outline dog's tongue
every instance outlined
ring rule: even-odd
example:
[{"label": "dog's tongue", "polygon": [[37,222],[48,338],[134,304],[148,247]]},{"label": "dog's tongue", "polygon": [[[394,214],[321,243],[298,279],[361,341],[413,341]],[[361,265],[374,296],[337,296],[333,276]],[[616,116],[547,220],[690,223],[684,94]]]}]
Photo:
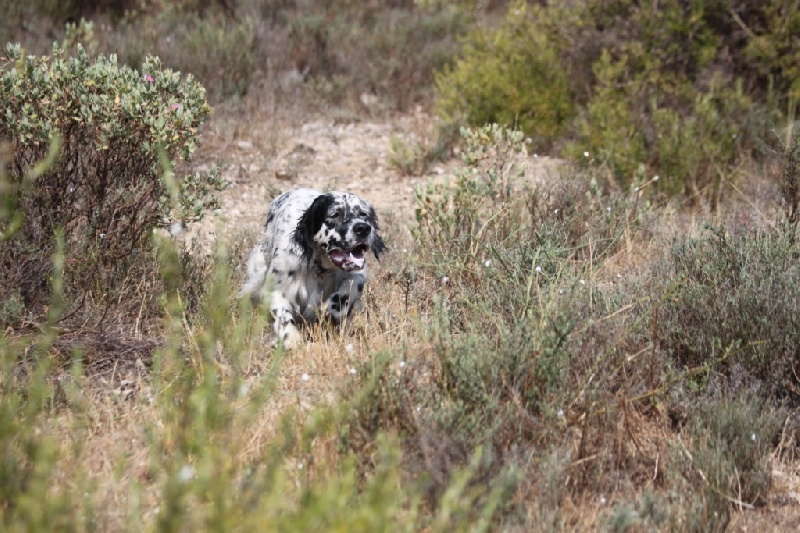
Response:
[{"label": "dog's tongue", "polygon": [[356,268],[363,268],[365,260],[364,254],[359,252],[336,250],[330,253],[331,260],[339,267],[347,267],[351,269]]}]

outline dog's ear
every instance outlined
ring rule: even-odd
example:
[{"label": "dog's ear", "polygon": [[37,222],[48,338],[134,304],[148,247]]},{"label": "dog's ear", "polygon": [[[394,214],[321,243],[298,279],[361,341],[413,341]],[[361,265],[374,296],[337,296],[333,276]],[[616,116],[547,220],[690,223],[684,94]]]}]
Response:
[{"label": "dog's ear", "polygon": [[303,214],[299,220],[298,224],[294,231],[293,238],[294,242],[299,246],[302,258],[306,263],[310,264],[314,257],[315,253],[314,236],[326,219],[328,211],[334,200],[333,196],[329,194],[322,194],[316,198],[311,205]]},{"label": "dog's ear", "polygon": [[370,207],[368,217],[371,224],[375,230],[374,240],[371,247],[374,254],[377,260],[380,261],[381,257],[387,250],[386,245],[379,233],[380,229],[378,225],[377,216],[373,208]]}]

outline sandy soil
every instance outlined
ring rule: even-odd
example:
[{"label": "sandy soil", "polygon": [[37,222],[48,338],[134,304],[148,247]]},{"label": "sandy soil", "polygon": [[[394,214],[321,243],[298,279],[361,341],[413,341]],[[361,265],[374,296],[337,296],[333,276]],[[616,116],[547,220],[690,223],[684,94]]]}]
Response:
[{"label": "sandy soil", "polygon": [[[303,122],[272,120],[267,117],[255,117],[249,122],[224,125],[206,133],[206,147],[212,147],[198,166],[205,169],[212,161],[221,166],[223,175],[229,183],[227,190],[220,194],[222,206],[214,215],[188,229],[187,238],[199,237],[204,246],[210,245],[219,234],[231,231],[256,232],[261,229],[271,199],[280,193],[293,188],[312,187],[327,190],[346,190],[360,195],[374,206],[383,225],[406,227],[411,215],[415,188],[429,180],[451,179],[455,168],[461,164],[456,153],[448,161],[432,164],[423,175],[407,176],[393,164],[392,140],[412,146],[416,143],[428,142],[433,131],[433,118],[418,109],[416,113],[394,117],[390,119],[343,122],[327,117],[312,117]],[[526,162],[526,180],[543,180],[557,174],[552,158],[531,153]]]}]

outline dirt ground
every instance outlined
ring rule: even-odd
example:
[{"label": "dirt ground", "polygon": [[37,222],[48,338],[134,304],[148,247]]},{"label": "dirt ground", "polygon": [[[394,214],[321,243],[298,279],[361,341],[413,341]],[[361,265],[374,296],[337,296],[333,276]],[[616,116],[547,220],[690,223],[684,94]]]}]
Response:
[{"label": "dirt ground", "polygon": [[[414,188],[431,180],[450,179],[461,162],[456,152],[449,161],[433,163],[422,175],[406,175],[393,163],[393,140],[409,146],[429,141],[435,128],[434,119],[419,108],[413,113],[374,120],[343,120],[320,115],[300,121],[257,114],[242,121],[233,115],[225,115],[213,123],[204,136],[205,153],[198,159],[201,170],[213,163],[219,165],[229,186],[220,196],[222,205],[215,215],[189,228],[185,238],[198,237],[204,247],[209,246],[218,235],[234,231],[249,233],[261,231],[270,201],[278,194],[292,188],[311,187],[326,190],[344,190],[358,194],[374,206],[382,226],[404,231],[413,216]],[[526,181],[544,180],[557,175],[555,159],[531,153],[526,163]]]}]

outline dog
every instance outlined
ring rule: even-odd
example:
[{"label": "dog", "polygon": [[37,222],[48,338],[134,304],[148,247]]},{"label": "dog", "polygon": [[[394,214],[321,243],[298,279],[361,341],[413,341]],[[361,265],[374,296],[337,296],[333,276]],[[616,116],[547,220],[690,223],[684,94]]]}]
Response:
[{"label": "dog", "polygon": [[284,193],[274,199],[268,210],[263,237],[251,252],[247,262],[247,278],[238,296],[243,297],[249,294],[254,305],[260,305],[267,293],[276,336],[275,343],[290,349],[302,341],[301,326],[327,320],[338,326],[353,312],[362,309],[361,297],[367,278],[366,256],[371,251],[378,261],[387,249],[380,233],[376,213],[371,205],[354,194],[345,192],[324,193],[310,188],[301,188]]}]

